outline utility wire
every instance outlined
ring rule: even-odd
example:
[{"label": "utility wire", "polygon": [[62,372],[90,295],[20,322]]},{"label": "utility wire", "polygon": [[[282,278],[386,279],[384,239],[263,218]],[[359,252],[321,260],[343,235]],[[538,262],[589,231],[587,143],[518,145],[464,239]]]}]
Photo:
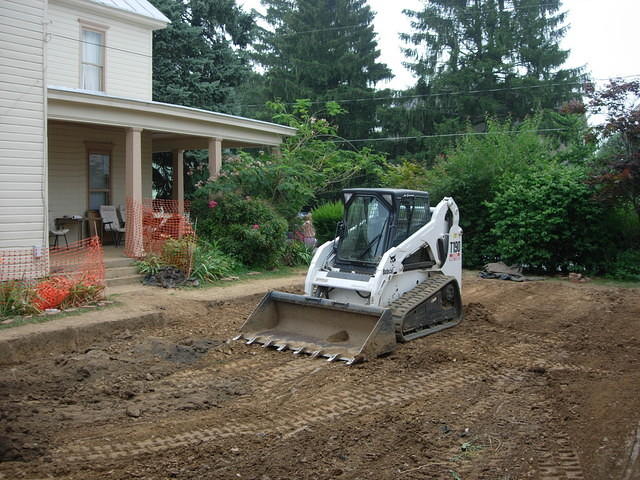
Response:
[{"label": "utility wire", "polygon": [[76,41],[80,43],[85,43],[90,45],[94,45],[98,46],[112,50],[133,54],[148,58],[152,58],[152,55],[148,55],[144,53],[134,51],[111,46],[112,45],[103,44],[92,42],[69,36],[64,35],[57,33],[50,33],[47,35],[66,39]]},{"label": "utility wire", "polygon": [[[430,97],[449,96],[483,93],[488,93],[511,90],[524,90],[544,88],[558,86],[583,85],[591,82],[588,80],[577,82],[558,82],[536,85],[505,87],[489,89],[481,89],[458,91],[449,91],[437,92],[426,94],[409,95],[377,97],[363,97],[347,99],[338,99],[316,100],[309,102],[312,104],[325,104],[331,101],[339,103],[367,102],[381,100],[398,100]],[[633,78],[640,77],[640,74],[624,76],[594,79],[591,81],[606,81],[615,78]],[[264,104],[227,104],[224,106],[247,107],[263,107]],[[278,102],[284,105],[296,105],[298,102]]]},{"label": "utility wire", "polygon": [[498,135],[505,135],[515,133],[542,133],[572,130],[568,128],[548,128],[546,129],[518,130],[514,130],[495,132],[475,132],[453,133],[412,136],[375,138],[355,139],[335,139],[330,141],[337,143],[352,143],[365,142],[388,141],[402,141],[429,138],[445,138],[456,137],[475,136]]},{"label": "utility wire", "polygon": [[[373,26],[373,23],[369,22],[364,22],[357,24],[322,28],[291,32],[287,33],[279,33],[278,37],[286,37],[311,33],[318,33],[328,31],[345,30],[363,27]],[[514,6],[514,10],[504,10],[497,13],[512,13],[523,10],[537,9],[549,6],[555,6],[555,3],[544,3],[542,4],[519,7]],[[478,13],[470,11],[466,13],[462,12],[456,15],[474,15]],[[461,10],[471,10],[478,7],[468,7]],[[432,15],[427,18],[440,18]],[[272,31],[266,30],[270,33],[276,33]],[[453,19],[457,17],[452,17],[449,19]],[[412,19],[416,17],[408,17]]]}]

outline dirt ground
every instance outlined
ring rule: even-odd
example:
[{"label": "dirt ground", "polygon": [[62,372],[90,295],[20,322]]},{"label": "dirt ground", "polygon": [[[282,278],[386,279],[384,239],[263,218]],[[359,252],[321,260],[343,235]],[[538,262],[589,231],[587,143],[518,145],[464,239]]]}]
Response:
[{"label": "dirt ground", "polygon": [[176,301],[165,308],[172,321],[170,327],[120,333],[78,353],[50,356],[0,369],[0,478],[125,479],[454,479],[639,479],[640,470],[640,290],[553,281],[513,283],[467,277],[464,285],[465,319],[460,326],[402,345],[387,357],[352,367],[235,342],[227,343],[256,304],[260,296],[220,302]]}]

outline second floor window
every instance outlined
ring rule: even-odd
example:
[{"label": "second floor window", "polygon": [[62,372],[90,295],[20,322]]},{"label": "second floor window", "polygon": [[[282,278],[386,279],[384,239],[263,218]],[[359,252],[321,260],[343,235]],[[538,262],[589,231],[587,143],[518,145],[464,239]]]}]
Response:
[{"label": "second floor window", "polygon": [[81,33],[82,37],[81,60],[81,88],[86,90],[99,91],[104,91],[104,44],[105,36],[104,32],[82,28]]}]

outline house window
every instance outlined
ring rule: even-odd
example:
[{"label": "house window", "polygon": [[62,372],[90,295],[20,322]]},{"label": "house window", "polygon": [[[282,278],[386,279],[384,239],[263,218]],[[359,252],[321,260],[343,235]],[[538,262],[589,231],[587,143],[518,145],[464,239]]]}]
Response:
[{"label": "house window", "polygon": [[109,205],[111,196],[110,187],[110,164],[111,156],[109,152],[105,152],[89,151],[89,210],[99,210],[101,205]]},{"label": "house window", "polygon": [[104,52],[105,33],[97,30],[82,28],[81,31],[82,40],[81,45],[81,88],[86,90],[99,91],[104,91],[104,61],[105,57]]}]

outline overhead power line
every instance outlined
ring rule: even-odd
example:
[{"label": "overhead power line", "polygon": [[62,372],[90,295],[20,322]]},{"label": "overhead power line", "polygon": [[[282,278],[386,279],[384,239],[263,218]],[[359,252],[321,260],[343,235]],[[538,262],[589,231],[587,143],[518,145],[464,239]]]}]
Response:
[{"label": "overhead power line", "polygon": [[502,135],[517,133],[546,133],[551,132],[566,131],[571,130],[568,128],[549,128],[545,129],[514,130],[495,132],[470,132],[458,133],[436,134],[412,136],[375,138],[353,139],[338,139],[330,140],[336,143],[355,143],[366,142],[389,141],[402,141],[429,138],[445,138],[471,136]]},{"label": "overhead power line", "polygon": [[[527,90],[560,86],[583,85],[590,82],[588,79],[584,81],[560,82],[556,82],[534,85],[528,85],[487,89],[464,90],[435,92],[424,94],[393,96],[395,95],[380,97],[363,97],[347,99],[336,99],[314,100],[309,103],[313,104],[325,104],[332,101],[339,103],[343,103],[366,102],[382,100],[398,100],[445,96],[463,95],[513,90]],[[606,81],[615,78],[633,78],[640,77],[640,74],[624,76],[594,79],[591,81]],[[228,104],[225,106],[248,107],[252,108],[259,107],[263,107],[264,104]],[[295,105],[299,102],[278,102],[284,105]]]},{"label": "overhead power line", "polygon": [[110,45],[97,43],[84,40],[74,37],[64,35],[57,33],[48,33],[48,35],[52,36],[66,39],[79,42],[80,43],[85,43],[91,45],[95,45],[111,50],[127,53],[133,54],[147,58],[152,58],[152,56],[145,53],[135,51],[116,47]]},{"label": "overhead power line", "polygon": [[[374,24],[370,22],[364,22],[362,23],[349,25],[328,27],[315,29],[297,31],[285,33],[278,33],[278,36],[283,37],[314,33],[319,33],[329,31],[345,30],[370,26]],[[557,5],[554,3],[544,3],[542,4],[518,7],[511,10],[504,10],[498,13],[513,13],[517,11],[538,9],[544,7],[551,7]],[[470,11],[477,7],[468,7],[461,10],[470,10],[466,13],[464,12],[458,12],[457,15],[474,15],[477,13]],[[430,18],[437,18],[434,16],[430,16]],[[274,33],[273,31],[269,31],[270,33]]]}]

